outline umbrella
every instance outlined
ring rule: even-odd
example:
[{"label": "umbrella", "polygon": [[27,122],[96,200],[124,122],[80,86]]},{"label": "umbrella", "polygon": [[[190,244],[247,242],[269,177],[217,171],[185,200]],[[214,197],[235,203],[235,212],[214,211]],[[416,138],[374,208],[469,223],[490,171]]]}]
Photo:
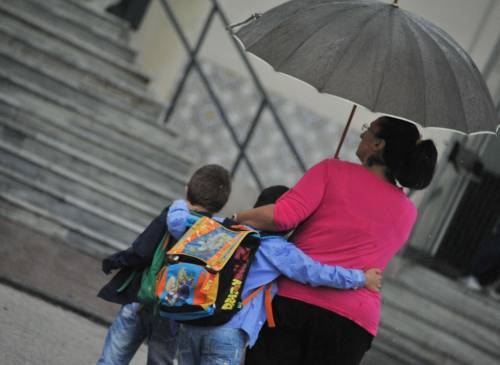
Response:
[{"label": "umbrella", "polygon": [[[293,0],[285,3],[255,17],[234,34],[247,51],[266,61],[277,71],[290,75],[311,85],[321,92],[335,95],[364,106],[372,111],[394,116],[418,123],[423,127],[445,128],[468,134],[483,132],[495,133],[499,122],[491,96],[481,75],[471,58],[448,34],[430,22],[399,7],[398,0],[391,4],[373,0]],[[354,105],[336,153],[337,157],[355,111]]]}]

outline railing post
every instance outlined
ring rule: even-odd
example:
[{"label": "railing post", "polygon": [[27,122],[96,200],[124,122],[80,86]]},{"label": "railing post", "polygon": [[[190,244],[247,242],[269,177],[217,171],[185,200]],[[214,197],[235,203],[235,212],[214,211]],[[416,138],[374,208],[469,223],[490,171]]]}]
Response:
[{"label": "railing post", "polygon": [[221,103],[197,59],[198,54],[205,40],[210,27],[215,16],[218,15],[227,30],[229,27],[229,23],[224,13],[217,0],[212,0],[212,6],[201,30],[194,48],[193,49],[167,0],[159,0],[162,6],[188,55],[189,59],[185,66],[183,74],[177,85],[167,110],[165,114],[164,123],[167,123],[172,116],[178,103],[179,98],[183,91],[189,74],[194,70],[199,74],[200,78],[217,110],[222,122],[229,133],[230,137],[235,144],[238,150],[238,154],[231,170],[231,175],[234,177],[242,161],[245,161],[259,189],[264,188],[256,170],[246,154],[246,150],[261,119],[262,114],[267,106],[279,131],[285,139],[285,142],[290,149],[301,170],[305,171],[306,167],[285,127],[244,51],[233,36],[229,36],[250,75],[253,82],[257,90],[261,96],[261,101],[242,144],[230,121]]},{"label": "railing post", "polygon": [[[270,101],[268,104],[269,109],[278,128],[279,129],[302,171],[306,171],[306,166],[296,148],[291,138],[288,134],[272,103]],[[266,99],[270,100],[261,82],[243,50],[237,40],[231,35],[231,39],[251,76],[252,80],[262,96]],[[217,9],[223,23],[226,29],[230,28],[230,24],[226,17],[217,0],[211,0],[213,4]]]},{"label": "railing post", "polygon": [[216,12],[217,11],[215,6],[212,7],[206,19],[197,41],[194,49],[190,53],[190,61],[186,64],[183,75],[181,79],[178,83],[175,91],[164,118],[164,124],[168,123],[169,120],[174,111],[177,104],[179,98],[183,90],[188,77],[194,65],[196,58],[201,47],[206,37],[206,35]]}]

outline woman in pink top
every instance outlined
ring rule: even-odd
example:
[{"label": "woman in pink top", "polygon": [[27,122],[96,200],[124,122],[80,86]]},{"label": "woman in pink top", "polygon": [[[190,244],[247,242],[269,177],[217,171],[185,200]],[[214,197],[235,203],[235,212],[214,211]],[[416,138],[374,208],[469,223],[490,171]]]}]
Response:
[{"label": "woman in pink top", "polygon": [[[324,160],[307,171],[294,187],[275,204],[239,213],[236,219],[241,223],[248,224],[263,230],[280,231],[296,228],[291,240],[312,258],[326,264],[362,269],[377,267],[383,270],[389,261],[407,240],[417,216],[417,210],[399,186],[423,190],[430,182],[434,172],[437,156],[436,148],[431,140],[422,141],[416,125],[391,117],[381,117],[364,128],[357,153],[362,165],[331,159]],[[380,294],[363,289],[348,291],[306,286],[282,277],[279,282],[279,291],[273,303],[277,329],[264,328],[256,345],[247,355],[246,364],[288,364],[325,364],[346,365],[359,364],[377,332],[380,316]]]}]

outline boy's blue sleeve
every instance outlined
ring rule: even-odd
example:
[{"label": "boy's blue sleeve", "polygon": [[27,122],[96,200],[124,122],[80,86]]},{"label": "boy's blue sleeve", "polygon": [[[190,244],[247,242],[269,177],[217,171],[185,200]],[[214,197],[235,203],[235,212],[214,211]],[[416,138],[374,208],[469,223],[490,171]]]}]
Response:
[{"label": "boy's blue sleeve", "polygon": [[[168,229],[170,233],[175,239],[179,239],[186,231],[189,227],[193,225],[200,217],[199,215],[195,215],[191,214],[188,208],[187,201],[180,199],[176,200],[171,204],[167,214],[166,220],[166,224]],[[214,216],[213,219],[219,222],[223,222],[223,218],[218,217]]]},{"label": "boy's blue sleeve", "polygon": [[263,238],[260,246],[258,252],[260,256],[265,258],[278,272],[295,281],[313,286],[326,286],[341,289],[355,289],[364,287],[365,283],[365,276],[363,270],[350,269],[346,269],[340,266],[336,266],[324,265],[312,259],[293,244],[280,237],[272,236],[274,237]]},{"label": "boy's blue sleeve", "polygon": [[175,239],[179,239],[183,235],[186,230],[188,226],[188,220],[190,213],[187,204],[186,200],[175,200],[171,205],[168,211],[166,222],[167,227],[170,233]]}]

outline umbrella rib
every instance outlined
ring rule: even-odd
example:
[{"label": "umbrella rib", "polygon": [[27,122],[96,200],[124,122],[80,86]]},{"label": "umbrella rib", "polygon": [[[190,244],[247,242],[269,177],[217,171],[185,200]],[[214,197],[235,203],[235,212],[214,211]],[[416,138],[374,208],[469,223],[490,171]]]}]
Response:
[{"label": "umbrella rib", "polygon": [[[296,15],[299,11],[303,10],[303,8],[307,6],[304,4],[296,9],[290,14],[280,22],[276,24],[270,29],[265,33],[261,35],[258,39],[255,39],[253,43],[245,44],[245,49],[249,49],[250,48],[261,39],[266,36],[270,33],[274,32],[277,28],[281,26],[287,22]],[[255,24],[256,23],[251,23],[242,28],[243,29],[254,26]],[[266,16],[266,14],[264,14],[261,18]],[[283,4],[278,7],[285,5]]]},{"label": "umbrella rib", "polygon": [[[420,43],[416,37],[415,34],[419,32],[414,26],[414,23],[410,22],[408,18],[410,18],[408,16],[404,16],[402,17],[414,36],[415,40],[415,42],[419,50],[418,54],[421,62],[419,63],[422,65],[423,75],[425,75],[425,68],[426,70],[424,59],[423,61],[423,56],[422,47]],[[420,123],[424,128],[427,123],[428,110],[427,107],[427,91],[425,86],[424,86],[422,91],[424,95],[423,94],[425,108],[424,115],[424,121],[416,121],[414,122]],[[404,15],[406,15],[405,12]]]},{"label": "umbrella rib", "polygon": [[[487,86],[476,66],[471,58],[455,40],[445,32],[430,22],[429,27],[435,36],[451,44],[456,48],[455,52],[457,52],[460,59],[462,59],[472,76],[473,76],[477,86],[482,90],[484,95],[483,102],[483,106],[487,108],[488,106],[484,104],[489,102],[485,101],[485,97],[490,103],[493,110],[493,115],[496,116],[492,99]],[[415,19],[411,19],[416,23],[421,23],[426,24],[426,20],[412,14]],[[497,126],[498,120],[495,116],[495,123],[489,128],[495,129]],[[465,129],[468,132],[470,128],[467,124],[467,119],[464,119]],[[463,101],[463,94],[459,94],[461,100]],[[462,103],[462,110],[464,110],[464,104]],[[454,73],[455,81],[457,78]],[[445,57],[448,63],[450,61]],[[443,51],[442,49],[443,54],[447,54]],[[466,115],[464,111],[464,116]]]},{"label": "umbrella rib", "polygon": [[[284,25],[288,22],[294,19],[298,12],[305,10],[303,9],[307,7],[307,4],[301,4],[303,5],[297,8],[285,18],[278,22],[271,28],[264,33],[257,39],[252,43],[245,44],[245,49],[248,49],[254,46],[254,44],[258,42],[263,38],[276,31],[277,28]],[[306,9],[313,9],[323,5],[328,5],[328,3],[326,2],[324,3],[315,4],[315,5]],[[251,24],[246,26],[241,29],[252,26]],[[302,2],[301,0],[297,0],[298,3]],[[283,4],[277,7],[285,6]],[[264,17],[267,15],[265,14],[262,16]],[[275,9],[271,9],[271,11],[273,10]]]},{"label": "umbrella rib", "polygon": [[[295,53],[308,41],[319,32],[330,25],[332,23],[326,23],[326,24],[322,26],[311,34],[305,39],[301,42],[289,53],[287,57],[276,66],[275,69],[279,71],[279,68],[287,61],[292,57],[294,53]],[[339,13],[352,10],[352,8],[347,8],[349,9],[344,9],[341,11],[335,10],[330,13]],[[364,7],[365,5],[364,4],[359,6],[360,7]],[[273,30],[277,28],[278,27],[274,28],[273,29]]]},{"label": "umbrella rib", "polygon": [[[380,10],[370,15],[364,22],[358,31],[355,35],[350,41],[351,44],[360,34],[362,29],[363,28],[373,20],[375,19],[376,15],[384,10],[384,8],[381,8]],[[341,56],[332,69],[332,70],[336,69],[336,68],[344,58],[347,52],[343,52]],[[331,77],[332,76],[328,77],[323,84],[318,90],[321,93],[325,86],[330,81]]]},{"label": "umbrella rib", "polygon": [[[386,72],[389,62],[390,61],[386,61],[384,67],[379,87],[371,110],[375,110],[379,100],[386,76]],[[392,42],[391,43],[390,41],[389,46],[390,47],[387,59],[389,60],[391,59],[392,51],[393,51]],[[394,29],[392,26],[390,29],[391,35],[391,40],[393,35]],[[388,23],[391,24],[393,23]]]},{"label": "umbrella rib", "polygon": [[[441,52],[449,67],[451,71],[453,79],[457,89],[460,100],[460,106],[464,119],[465,128],[463,128],[467,134],[469,133],[469,129],[467,124],[466,115],[463,103],[463,98],[455,71],[452,66],[446,54],[437,41],[429,33],[425,32],[421,32],[422,36],[429,38],[436,46]],[[420,25],[417,18],[409,17],[407,18],[419,26],[415,28],[418,30],[421,29],[422,25]],[[435,36],[442,37],[438,33],[434,32]]]}]

